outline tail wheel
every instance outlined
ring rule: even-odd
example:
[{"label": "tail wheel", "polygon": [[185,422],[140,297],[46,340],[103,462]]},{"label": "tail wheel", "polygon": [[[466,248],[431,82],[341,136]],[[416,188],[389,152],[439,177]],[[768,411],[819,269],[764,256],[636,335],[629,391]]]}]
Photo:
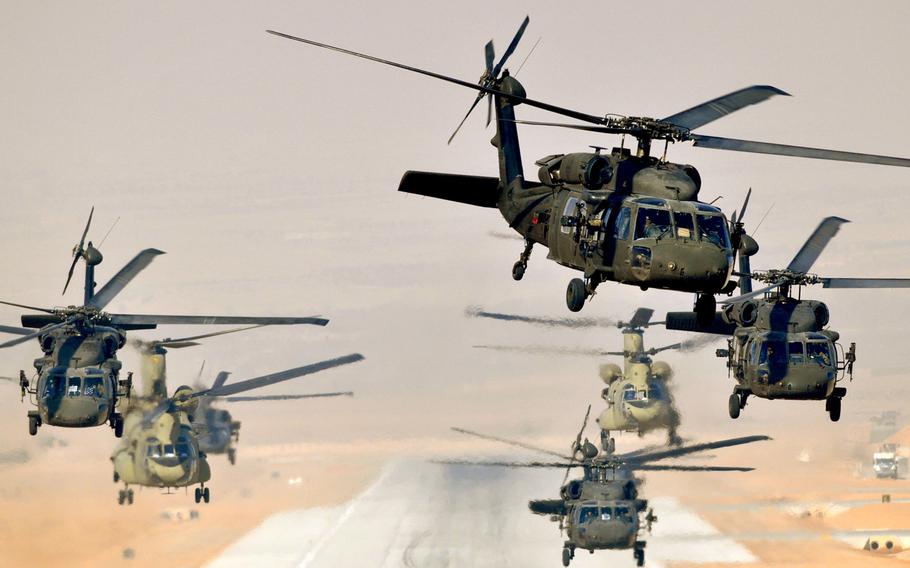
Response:
[{"label": "tail wheel", "polygon": [[586,288],[584,280],[577,278],[570,280],[567,288],[566,297],[566,301],[568,309],[573,312],[578,312],[583,308],[587,294]]},{"label": "tail wheel", "polygon": [[730,395],[728,402],[728,406],[729,414],[730,418],[735,419],[739,417],[741,409],[740,397],[736,392]]}]

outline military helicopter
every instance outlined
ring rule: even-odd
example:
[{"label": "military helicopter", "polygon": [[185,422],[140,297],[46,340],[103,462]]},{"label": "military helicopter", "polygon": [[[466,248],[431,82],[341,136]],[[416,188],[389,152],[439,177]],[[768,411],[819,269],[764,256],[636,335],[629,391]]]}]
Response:
[{"label": "military helicopter", "polygon": [[[488,125],[495,107],[496,133],[492,141],[499,154],[499,178],[416,171],[405,172],[398,191],[490,208],[497,208],[509,225],[525,239],[525,247],[511,271],[515,281],[523,278],[534,244],[549,248],[548,258],[585,274],[570,281],[565,295],[568,309],[579,312],[601,282],[612,281],[631,285],[697,293],[694,310],[708,324],[716,308],[715,294],[734,292],[737,283],[731,279],[735,251],[755,255],[759,246],[749,235],[730,236],[726,218],[719,208],[697,200],[702,180],[695,166],[667,162],[667,148],[670,143],[693,142],[696,147],[908,167],[910,159],[774,144],[698,134],[694,130],[741,109],[787,93],[767,84],[747,87],[661,119],[610,114],[592,115],[528,98],[525,89],[504,66],[518,44],[530,20],[526,17],[502,57],[496,63],[492,40],[485,47],[485,71],[475,83],[272,30],[270,34],[424,75],[479,91],[463,122],[486,95]],[[609,152],[595,145],[594,151],[550,155],[537,160],[539,182],[525,180],[517,130],[517,124],[542,125],[633,137],[638,141],[635,154],[623,144]],[[516,120],[515,107],[521,104],[578,120],[579,125]],[[650,154],[653,141],[664,141],[664,153],[659,157]]]},{"label": "military helicopter", "polygon": [[[819,225],[786,268],[766,271],[752,271],[741,261],[740,287],[746,293],[725,301],[722,311],[716,314],[711,324],[703,327],[687,312],[672,312],[667,314],[666,328],[732,336],[728,341],[728,349],[717,350],[718,357],[727,358],[728,372],[737,382],[729,399],[729,416],[737,419],[751,395],[766,399],[825,400],[830,419],[836,422],[840,419],[842,400],[848,390],[838,384],[847,374],[852,381],[853,366],[856,360],[855,342],[845,351],[839,342],[840,334],[828,328],[830,311],[822,301],[802,299],[802,286],[822,284],[824,288],[910,288],[910,279],[884,278],[830,278],[817,276],[808,272],[846,219],[827,216]],[[752,279],[769,284],[761,289],[752,291]]]},{"label": "military helicopter", "polygon": [[200,442],[200,436],[205,435],[204,428],[194,419],[200,408],[200,403],[207,398],[229,396],[359,361],[365,358],[359,354],[352,354],[227,385],[222,383],[207,389],[195,390],[188,386],[179,386],[169,398],[166,393],[163,354],[155,354],[149,366],[160,369],[161,373],[149,388],[148,395],[131,404],[125,418],[126,437],[110,457],[114,468],[114,482],[123,482],[124,488],[118,493],[118,504],[133,504],[134,493],[130,486],[135,485],[168,489],[198,485],[194,491],[195,502],[210,502],[210,489],[204,485],[211,479],[211,470]]},{"label": "military helicopter", "polygon": [[84,301],[82,305],[56,308],[45,308],[4,301],[0,303],[44,313],[22,315],[22,327],[2,326],[0,331],[19,335],[14,339],[0,344],[0,348],[12,347],[36,337],[44,355],[34,360],[36,378],[29,380],[24,370],[20,371],[19,382],[22,400],[28,393],[31,403],[38,408],[28,412],[28,426],[30,435],[36,435],[39,427],[45,424],[64,427],[91,427],[109,423],[117,438],[123,435],[123,419],[118,407],[121,399],[129,397],[132,383],[130,374],[125,380],[120,378],[121,362],[117,359],[116,352],[126,344],[126,330],[154,329],[159,324],[305,324],[325,326],[329,320],[318,317],[264,317],[112,314],[102,309],[163,251],[148,248],[139,253],[96,293],[94,277],[95,268],[104,258],[91,241],[84,242],[92,222],[93,207],[80,240],[74,249],[74,256],[64,288],[64,294],[80,259],[85,263],[85,282]]},{"label": "military helicopter", "polygon": [[[559,499],[530,500],[529,509],[536,514],[549,516],[551,520],[559,522],[561,531],[565,529],[567,538],[562,551],[562,566],[569,566],[577,550],[632,549],[637,565],[644,566],[646,542],[640,539],[642,527],[649,531],[657,519],[646,500],[640,498],[638,489],[644,481],[635,475],[639,471],[737,472],[752,471],[747,467],[711,466],[654,463],[661,461],[705,451],[771,439],[764,435],[749,436],[668,449],[651,448],[624,454],[600,455],[597,447],[586,439],[581,441],[590,412],[589,406],[582,427],[572,444],[570,456],[526,443],[488,435],[460,428],[452,428],[456,432],[502,443],[541,453],[558,460],[548,461],[513,462],[446,460],[439,462],[447,464],[531,468],[566,468],[566,474],[561,486]],[[584,477],[567,482],[570,470],[579,467],[583,469]]]},{"label": "military helicopter", "polygon": [[670,386],[673,371],[668,363],[652,360],[652,356],[667,350],[691,351],[706,346],[708,342],[691,340],[649,349],[644,348],[643,333],[648,326],[662,325],[666,322],[652,322],[653,310],[646,308],[638,308],[629,322],[618,322],[602,318],[543,318],[490,312],[477,308],[469,308],[466,315],[505,321],[518,321],[554,327],[565,327],[577,329],[599,326],[619,327],[623,332],[624,351],[607,351],[574,348],[566,349],[543,346],[501,346],[479,345],[474,347],[501,350],[511,350],[538,354],[587,355],[599,357],[608,356],[623,356],[624,368],[612,363],[600,365],[600,376],[607,386],[602,392],[602,398],[609,404],[596,420],[601,429],[601,448],[608,453],[615,452],[615,441],[611,432],[636,432],[641,436],[657,429],[667,429],[669,445],[680,445],[682,440],[678,433],[680,414],[674,402]]}]

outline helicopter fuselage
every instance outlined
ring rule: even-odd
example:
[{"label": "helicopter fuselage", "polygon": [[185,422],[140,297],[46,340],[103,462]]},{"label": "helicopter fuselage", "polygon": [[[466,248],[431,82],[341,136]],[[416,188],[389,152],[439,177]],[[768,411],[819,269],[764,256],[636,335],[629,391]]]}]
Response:
[{"label": "helicopter fuselage", "polygon": [[622,549],[632,548],[636,543],[640,529],[639,512],[634,501],[624,501],[586,500],[571,504],[566,520],[567,540],[575,547],[587,550]]}]

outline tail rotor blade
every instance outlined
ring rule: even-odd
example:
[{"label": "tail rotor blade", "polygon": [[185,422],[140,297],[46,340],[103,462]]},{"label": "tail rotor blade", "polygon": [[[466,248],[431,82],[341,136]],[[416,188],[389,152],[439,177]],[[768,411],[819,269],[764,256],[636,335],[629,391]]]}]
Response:
[{"label": "tail rotor blade", "polygon": [[515,50],[523,35],[529,23],[529,16],[526,16],[512,40],[498,63],[493,69],[492,77],[497,78],[505,63]]},{"label": "tail rotor blade", "polygon": [[475,108],[479,102],[484,96],[484,93],[480,92],[476,97],[474,101],[467,112],[464,116],[459,124],[448,139],[447,144],[451,144],[452,141]]},{"label": "tail rotor blade", "polygon": [[94,206],[92,206],[88,220],[81,237],[79,243],[72,253],[74,257],[70,267],[62,295],[65,294],[72,277],[77,264],[83,253],[85,240],[92,220],[94,210]]}]

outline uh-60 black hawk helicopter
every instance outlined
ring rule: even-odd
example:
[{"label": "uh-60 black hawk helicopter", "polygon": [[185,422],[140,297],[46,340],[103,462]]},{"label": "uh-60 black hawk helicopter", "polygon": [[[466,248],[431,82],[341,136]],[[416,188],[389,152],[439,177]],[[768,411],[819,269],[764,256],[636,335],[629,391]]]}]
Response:
[{"label": "uh-60 black hawk helicopter", "polygon": [[[614,115],[597,116],[527,98],[525,88],[503,67],[520,40],[530,19],[526,18],[497,64],[491,40],[485,47],[485,70],[478,84],[273,30],[267,33],[439,79],[479,91],[465,118],[486,95],[489,121],[495,108],[496,134],[492,140],[499,153],[499,177],[488,177],[414,171],[405,172],[398,191],[500,210],[510,227],[524,237],[525,247],[512,271],[513,279],[522,280],[534,244],[549,248],[548,258],[585,274],[570,281],[566,295],[568,309],[578,312],[603,281],[697,293],[695,310],[706,324],[716,310],[715,294],[734,292],[737,281],[731,280],[735,250],[750,256],[758,251],[758,244],[735,223],[729,223],[720,209],[697,200],[702,178],[694,166],[666,161],[666,149],[670,143],[693,142],[696,147],[909,167],[909,159],[750,141],[697,134],[694,130],[738,110],[786,93],[772,86],[747,87],[661,119]],[[636,152],[622,146],[609,152],[600,151],[549,155],[537,161],[539,182],[525,180],[516,124],[547,125],[599,133],[628,135],[638,140]],[[578,120],[585,124],[564,124],[515,120],[515,107],[522,104]],[[653,141],[664,141],[664,153],[660,157],[650,154]]]},{"label": "uh-60 black hawk helicopter", "polygon": [[[842,401],[847,389],[837,384],[848,374],[852,381],[853,366],[856,359],[855,342],[846,351],[838,342],[840,334],[828,328],[830,312],[826,304],[818,300],[802,299],[802,286],[822,284],[824,288],[909,288],[910,279],[892,278],[830,278],[817,276],[808,272],[846,219],[829,217],[823,220],[784,270],[750,271],[748,259],[740,258],[740,285],[745,294],[725,301],[723,308],[709,325],[701,325],[690,312],[671,312],[667,314],[666,328],[733,336],[728,341],[728,349],[717,350],[717,355],[727,359],[727,368],[737,383],[729,399],[730,418],[738,418],[750,395],[770,399],[825,400],[830,420],[839,421]],[[752,279],[765,282],[768,286],[752,291]]]},{"label": "uh-60 black hawk helicopter", "polygon": [[[582,437],[590,414],[589,406],[581,429],[573,442],[570,456],[525,443],[483,434],[459,428],[452,428],[457,432],[518,447],[547,455],[552,461],[511,462],[446,460],[439,463],[462,465],[520,468],[564,468],[566,473],[562,482],[558,499],[531,500],[528,504],[532,513],[548,516],[554,521],[558,521],[567,538],[563,545],[562,564],[569,567],[577,549],[587,550],[592,553],[596,550],[632,550],[638,566],[644,566],[646,541],[640,539],[642,528],[649,530],[657,518],[645,499],[640,498],[639,489],[644,480],[635,474],[642,471],[734,472],[752,471],[750,467],[695,465],[659,462],[700,452],[767,440],[768,436],[756,435],[670,448],[648,448],[623,454],[601,455],[596,446]],[[572,468],[583,468],[583,478],[567,481]]]},{"label": "uh-60 black hawk helicopter", "polygon": [[123,397],[129,398],[132,384],[130,373],[126,379],[120,379],[121,362],[117,358],[117,351],[126,345],[126,331],[156,328],[158,324],[243,324],[274,325],[307,324],[325,326],[329,321],[319,317],[270,317],[116,314],[102,311],[126,286],[163,251],[155,249],[143,250],[120,270],[109,282],[95,292],[94,268],[104,260],[99,250],[90,242],[85,242],[92,220],[93,208],[79,243],[74,249],[74,257],[64,289],[64,294],[80,259],[85,263],[85,281],[83,305],[54,308],[45,308],[4,301],[0,303],[44,313],[22,315],[21,322],[24,327],[0,326],[0,333],[10,333],[20,336],[1,344],[0,348],[10,347],[36,338],[44,354],[33,361],[37,377],[31,380],[20,370],[19,381],[22,399],[29,394],[36,409],[28,412],[29,434],[36,435],[39,427],[44,424],[65,427],[91,427],[109,423],[117,438],[122,436],[124,423],[118,408]]}]

